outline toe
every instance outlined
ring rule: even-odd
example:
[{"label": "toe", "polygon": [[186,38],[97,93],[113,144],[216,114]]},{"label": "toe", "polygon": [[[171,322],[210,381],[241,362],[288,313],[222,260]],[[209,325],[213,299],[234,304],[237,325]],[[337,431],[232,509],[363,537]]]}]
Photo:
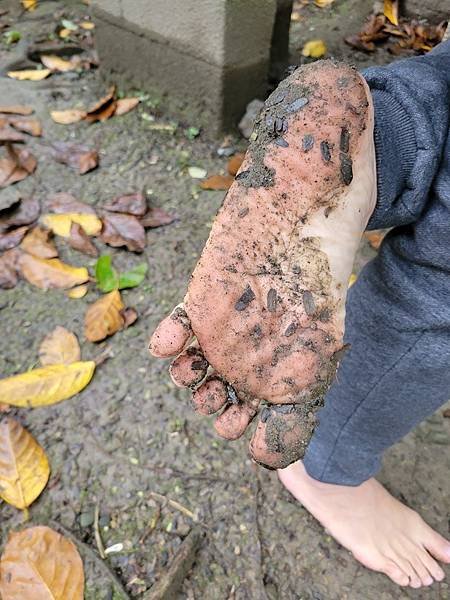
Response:
[{"label": "toe", "polygon": [[411,563],[410,559],[402,556],[396,556],[395,561],[402,570],[409,578],[409,586],[415,589],[419,589],[422,585],[421,580]]},{"label": "toe", "polygon": [[173,356],[181,352],[186,345],[193,336],[193,334],[188,317],[182,305],[178,305],[173,312],[160,323],[153,334],[150,341],[149,348],[151,354],[156,357],[163,358]]},{"label": "toe", "polygon": [[424,541],[424,545],[428,552],[438,560],[445,563],[450,563],[450,542],[426,524],[425,523],[427,536]]},{"label": "toe", "polygon": [[178,387],[193,387],[202,381],[206,375],[209,364],[196,344],[189,347],[173,361],[169,369],[170,374],[173,381]]},{"label": "toe", "polygon": [[423,556],[424,553],[419,549],[413,558],[411,558],[411,563],[415,570],[421,581],[422,586],[428,586],[432,584],[434,580],[430,571]]},{"label": "toe", "polygon": [[420,552],[420,559],[423,564],[432,578],[437,581],[441,581],[445,578],[445,574],[443,570],[440,566],[428,552],[425,549]]},{"label": "toe", "polygon": [[283,469],[303,457],[305,449],[314,429],[314,417],[308,419],[297,405],[276,405],[265,407],[261,413],[257,427],[250,443],[250,452],[254,460],[260,464],[272,469]]},{"label": "toe", "polygon": [[392,561],[387,561],[379,571],[383,573],[389,577],[392,581],[398,585],[403,587],[408,585],[410,581],[409,577],[402,569],[399,565]]},{"label": "toe", "polygon": [[228,398],[226,386],[222,380],[214,376],[209,378],[193,393],[192,400],[192,404],[195,411],[203,415],[210,415],[220,410],[228,402]]},{"label": "toe", "polygon": [[230,404],[221,414],[216,420],[214,426],[218,434],[222,437],[229,440],[234,440],[241,437],[256,414],[259,401],[254,401],[250,402],[246,401],[245,403]]}]

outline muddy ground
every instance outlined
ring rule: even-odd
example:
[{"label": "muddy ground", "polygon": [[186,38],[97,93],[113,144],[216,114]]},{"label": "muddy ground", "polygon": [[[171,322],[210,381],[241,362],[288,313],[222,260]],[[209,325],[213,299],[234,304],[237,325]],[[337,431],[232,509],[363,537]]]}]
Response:
[{"label": "muddy ground", "polygon": [[[449,580],[426,590],[399,590],[383,576],[365,570],[324,532],[314,519],[279,486],[276,475],[252,464],[246,454],[247,438],[230,444],[215,437],[209,419],[194,415],[189,406],[189,393],[176,389],[169,379],[164,362],[151,359],[146,351],[148,335],[162,316],[183,296],[187,280],[200,252],[224,193],[201,191],[183,168],[187,165],[201,166],[211,174],[225,168],[225,160],[215,152],[220,144],[207,142],[205,134],[190,142],[182,132],[196,123],[179,123],[176,133],[150,130],[141,113],[152,113],[153,97],[135,111],[100,124],[63,127],[51,122],[48,108],[65,108],[90,102],[105,91],[98,72],[81,74],[54,75],[41,83],[19,82],[0,77],[1,103],[32,104],[44,125],[44,140],[83,140],[97,147],[102,155],[99,169],[83,176],[44,157],[37,140],[30,141],[39,159],[38,173],[14,188],[24,194],[34,193],[42,200],[53,191],[69,191],[86,202],[98,205],[120,193],[149,189],[156,204],[176,213],[179,219],[171,226],[149,231],[145,255],[150,269],[144,285],[124,293],[126,303],[138,310],[140,318],[134,326],[98,346],[83,340],[83,319],[87,305],[99,296],[93,290],[82,300],[70,300],[58,290],[45,293],[23,282],[11,291],[0,292],[0,376],[6,376],[29,369],[36,364],[38,347],[44,335],[58,324],[75,331],[82,342],[83,358],[90,358],[109,348],[113,357],[99,367],[91,384],[78,396],[55,406],[32,410],[12,410],[12,414],[34,434],[47,451],[52,469],[50,484],[30,510],[30,524],[48,524],[78,539],[86,571],[86,600],[120,599],[112,574],[122,582],[131,598],[140,598],[164,570],[194,521],[184,513],[164,505],[152,531],[158,509],[152,491],[183,504],[205,528],[206,535],[195,565],[186,580],[179,598],[210,600],[301,600],[329,600],[450,599]],[[449,534],[450,460],[450,419],[444,419],[441,409],[388,453],[380,478],[394,494],[416,509],[444,535]],[[82,3],[42,2],[37,11],[20,16],[16,24],[25,41],[18,49],[0,49],[1,64],[21,54],[28,40],[53,30],[58,16],[74,18],[90,10]],[[4,503],[0,507],[1,546],[10,532],[23,526],[23,514]],[[100,511],[100,531],[105,547],[122,542],[124,550],[109,555],[102,567],[94,539],[94,509],[98,503]],[[143,259],[132,253],[107,249],[119,266],[132,266]],[[82,265],[94,263],[76,251],[60,252],[69,263]],[[365,242],[358,257],[359,266],[374,254]],[[292,44],[293,54],[301,43],[300,24],[296,24]],[[339,56],[338,34],[328,27],[335,55]],[[161,102],[157,123],[171,122]],[[352,52],[353,63],[368,64],[367,56]],[[381,53],[373,62],[389,61],[389,55]],[[234,139],[235,148],[246,147],[242,139]]]}]

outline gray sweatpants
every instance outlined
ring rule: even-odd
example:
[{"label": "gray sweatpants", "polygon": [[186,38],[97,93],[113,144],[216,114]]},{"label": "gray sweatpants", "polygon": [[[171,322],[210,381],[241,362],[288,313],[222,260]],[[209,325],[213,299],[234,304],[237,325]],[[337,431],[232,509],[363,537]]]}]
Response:
[{"label": "gray sweatpants", "polygon": [[320,422],[314,434],[304,460],[307,471],[313,478],[330,483],[357,485],[376,474],[380,467],[383,452],[450,398],[450,41],[441,44],[427,55],[397,62],[385,67],[369,68],[364,74],[372,93],[375,109],[375,137],[378,197],[376,208],[369,223],[369,229],[393,227],[381,246],[378,256],[365,267],[348,296],[345,341],[351,345],[344,357],[319,417]]}]

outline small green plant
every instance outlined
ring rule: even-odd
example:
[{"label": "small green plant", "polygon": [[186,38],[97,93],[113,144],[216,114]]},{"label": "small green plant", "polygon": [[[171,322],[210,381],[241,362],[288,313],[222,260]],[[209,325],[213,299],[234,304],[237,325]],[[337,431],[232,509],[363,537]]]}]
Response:
[{"label": "small green plant", "polygon": [[115,290],[119,290],[138,286],[144,279],[148,268],[146,263],[141,263],[132,269],[120,274],[112,265],[111,257],[108,255],[101,255],[97,261],[95,267],[95,275],[97,286],[101,291],[106,293]]},{"label": "small green plant", "polygon": [[6,45],[11,45],[18,42],[21,38],[21,33],[18,31],[12,30],[4,33],[3,35]]}]

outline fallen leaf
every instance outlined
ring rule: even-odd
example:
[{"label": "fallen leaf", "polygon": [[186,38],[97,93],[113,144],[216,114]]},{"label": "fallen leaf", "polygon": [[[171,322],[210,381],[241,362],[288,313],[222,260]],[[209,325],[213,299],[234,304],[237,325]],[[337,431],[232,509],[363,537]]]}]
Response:
[{"label": "fallen leaf", "polygon": [[0,233],[0,251],[9,250],[19,245],[24,237],[30,226],[26,225],[11,230],[5,233]]},{"label": "fallen leaf", "polygon": [[132,269],[120,274],[118,284],[119,289],[131,288],[139,285],[145,278],[148,268],[147,263],[141,263]]},{"label": "fallen leaf", "polygon": [[59,288],[66,289],[86,282],[90,279],[86,267],[74,267],[61,262],[58,258],[46,259],[41,259],[25,252],[20,259],[20,267],[23,277],[30,283],[41,289]]},{"label": "fallen leaf", "polygon": [[94,208],[87,204],[76,199],[72,194],[65,192],[59,192],[47,199],[45,203],[46,208],[52,212],[60,214],[70,213],[87,214],[97,215]]},{"label": "fallen leaf", "polygon": [[95,24],[93,22],[89,21],[84,21],[80,23],[80,27],[86,30],[92,30],[95,28]]},{"label": "fallen leaf", "polygon": [[115,114],[119,116],[127,113],[133,109],[139,104],[140,100],[139,98],[124,98],[116,100]]},{"label": "fallen leaf", "polygon": [[88,290],[88,284],[83,284],[78,286],[77,286],[67,291],[66,294],[69,298],[74,299],[79,299],[83,298],[86,294]]},{"label": "fallen leaf", "polygon": [[121,311],[125,308],[118,290],[115,290],[103,296],[88,308],[85,318],[85,337],[92,342],[100,341],[122,329],[124,326],[124,320]]},{"label": "fallen leaf", "polygon": [[25,10],[32,11],[36,9],[38,2],[38,0],[21,0],[21,3]]},{"label": "fallen leaf", "polygon": [[103,208],[111,212],[125,213],[137,216],[144,216],[147,210],[147,204],[146,199],[143,193],[138,192],[120,196],[103,205]]},{"label": "fallen leaf", "polygon": [[155,228],[157,227],[171,224],[176,218],[163,209],[159,207],[151,207],[145,215],[139,219],[140,223],[146,228]]},{"label": "fallen leaf", "polygon": [[357,279],[357,275],[354,273],[352,273],[349,278],[348,287],[349,288],[355,283]]},{"label": "fallen leaf", "polygon": [[68,244],[74,249],[90,256],[97,257],[98,255],[98,250],[90,239],[81,225],[73,221],[70,231],[70,235],[67,239]]},{"label": "fallen leaf", "polygon": [[231,186],[234,180],[234,177],[230,175],[218,175],[213,175],[201,182],[200,187],[205,190],[228,190]]},{"label": "fallen leaf", "polygon": [[72,397],[86,387],[93,375],[96,364],[92,361],[83,361],[67,365],[59,364],[31,370],[24,373],[0,380],[0,397],[3,403],[18,407],[30,408],[51,405]]},{"label": "fallen leaf", "polygon": [[67,238],[71,236],[71,229],[73,223],[79,224],[87,235],[95,235],[99,234],[102,228],[102,222],[96,215],[92,214],[66,213],[68,214],[51,214],[43,215],[41,218],[42,223],[55,234]]},{"label": "fallen leaf", "polygon": [[20,200],[4,210],[0,211],[0,232],[5,231],[13,227],[24,225],[28,225],[36,221],[39,216],[40,210],[40,204],[36,197],[28,197]]},{"label": "fallen leaf", "polygon": [[8,118],[8,121],[11,126],[18,130],[29,134],[37,137],[42,135],[42,127],[41,123],[37,118],[22,116],[14,116]]},{"label": "fallen leaf", "polygon": [[88,122],[92,123],[98,121],[103,121],[108,119],[115,111],[116,107],[115,94],[116,90],[115,86],[111,86],[108,91],[107,94],[103,97],[88,110],[85,119]]},{"label": "fallen leaf", "polygon": [[42,342],[39,348],[39,358],[42,366],[61,364],[69,365],[75,362],[80,361],[81,355],[80,347],[76,335],[61,326],[57,326],[54,330],[47,335]]},{"label": "fallen leaf", "polygon": [[72,21],[67,19],[62,19],[61,22],[62,26],[72,31],[77,31],[78,29],[78,25]]},{"label": "fallen leaf", "polygon": [[49,258],[55,258],[58,256],[58,252],[53,242],[50,240],[51,236],[51,232],[38,227],[35,227],[26,234],[20,246],[22,250],[40,258],[48,259]]},{"label": "fallen leaf", "polygon": [[128,307],[121,311],[122,316],[124,320],[124,329],[128,328],[130,326],[136,321],[138,317],[138,313],[135,309],[131,307]]},{"label": "fallen leaf", "polygon": [[7,143],[6,146],[7,156],[0,158],[0,188],[13,184],[24,179],[36,170],[37,161],[30,151],[25,148],[16,149],[12,144]]},{"label": "fallen leaf", "polygon": [[394,24],[394,25],[398,25],[398,0],[384,0],[383,11],[384,14],[390,22]]},{"label": "fallen leaf", "polygon": [[375,230],[373,231],[365,231],[364,236],[368,241],[370,245],[373,249],[378,250],[387,232],[379,230]]},{"label": "fallen leaf", "polygon": [[198,167],[192,166],[187,168],[189,174],[191,178],[196,179],[203,179],[207,176],[207,171],[205,169]]},{"label": "fallen leaf", "polygon": [[55,160],[77,170],[80,175],[89,172],[98,166],[99,157],[97,151],[86,146],[70,142],[53,142],[52,147],[52,155]]},{"label": "fallen leaf", "polygon": [[39,81],[44,79],[49,76],[51,72],[50,69],[29,69],[31,70],[14,71],[10,71],[7,73],[8,77],[18,80],[22,80]]},{"label": "fallen leaf", "polygon": [[9,289],[13,288],[17,285],[18,279],[20,252],[16,247],[7,251],[0,255],[0,289]]},{"label": "fallen leaf", "polygon": [[146,244],[145,231],[143,226],[139,220],[134,216],[117,213],[112,213],[103,215],[103,229],[100,238],[103,242],[113,247],[118,247],[125,246],[131,251],[140,252],[144,250]]},{"label": "fallen leaf", "polygon": [[319,7],[319,8],[323,8],[331,5],[334,1],[335,0],[314,0],[315,5]]},{"label": "fallen leaf", "polygon": [[235,154],[229,159],[227,167],[228,171],[229,174],[235,176],[239,170],[245,157],[245,153],[239,153]]},{"label": "fallen leaf", "polygon": [[49,463],[44,451],[32,435],[16,421],[12,419],[6,419],[0,423],[0,497],[10,505],[22,510],[31,505],[41,493],[47,484],[50,473]]},{"label": "fallen leaf", "polygon": [[4,106],[0,106],[0,113],[13,114],[21,115],[25,116],[30,115],[34,112],[33,108],[27,106],[21,105],[6,105]]},{"label": "fallen leaf", "polygon": [[97,261],[95,267],[95,275],[97,286],[101,291],[106,293],[118,289],[119,285],[119,277],[117,271],[112,267],[111,258],[109,255],[102,255]]},{"label": "fallen leaf", "polygon": [[302,50],[302,55],[306,57],[316,58],[320,58],[324,56],[327,51],[326,45],[322,40],[319,39],[315,40],[311,40],[305,43]]},{"label": "fallen leaf", "polygon": [[0,143],[11,142],[11,143],[24,142],[26,141],[26,137],[22,135],[19,131],[16,130],[7,123],[0,127]]},{"label": "fallen leaf", "polygon": [[50,528],[43,526],[36,526],[10,535],[0,561],[0,594],[4,600],[83,600],[84,588],[84,578],[82,561],[74,544]]},{"label": "fallen leaf", "polygon": [[42,64],[53,72],[67,72],[75,69],[77,66],[74,62],[62,58],[56,55],[41,55],[41,60]]},{"label": "fallen leaf", "polygon": [[70,124],[77,123],[84,119],[86,115],[86,111],[78,109],[69,109],[65,110],[59,110],[61,111],[54,110],[50,112],[50,116],[54,122],[65,125]]},{"label": "fallen leaf", "polygon": [[71,34],[71,30],[67,28],[62,28],[59,32],[58,34],[60,38],[65,39],[69,38]]}]

